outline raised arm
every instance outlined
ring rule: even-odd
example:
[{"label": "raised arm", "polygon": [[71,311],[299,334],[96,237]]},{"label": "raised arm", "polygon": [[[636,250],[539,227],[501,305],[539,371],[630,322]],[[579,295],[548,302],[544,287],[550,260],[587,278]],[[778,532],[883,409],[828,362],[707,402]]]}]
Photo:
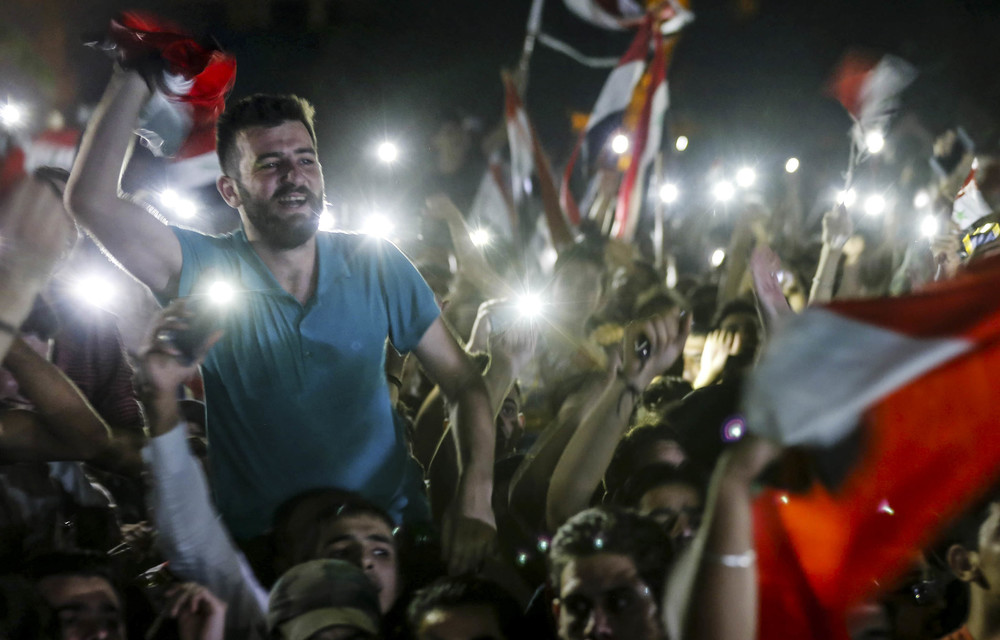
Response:
[{"label": "raised arm", "polygon": [[495,544],[496,526],[492,506],[494,447],[494,429],[489,395],[480,373],[447,329],[439,316],[422,337],[414,352],[429,377],[438,384],[448,401],[457,408],[453,422],[458,443],[460,473],[454,499],[446,514],[442,527],[442,543],[450,571],[456,574],[475,569]]},{"label": "raised arm", "polygon": [[140,111],[151,95],[145,80],[136,72],[118,71],[114,75],[85,132],[65,193],[65,201],[68,209],[121,265],[156,294],[167,298],[176,295],[182,260],[180,244],[163,220],[146,207],[138,204],[120,191],[119,180],[130,151]]},{"label": "raised arm", "polygon": [[510,296],[510,288],[490,266],[479,248],[473,243],[469,229],[460,211],[447,196],[440,195],[427,198],[427,212],[430,217],[443,221],[447,224],[452,241],[458,266],[458,276],[470,282],[479,294],[488,299]]},{"label": "raised arm", "polygon": [[823,226],[821,254],[809,296],[809,304],[822,304],[830,301],[833,297],[836,274],[839,262],[845,245],[852,233],[853,227],[849,214],[845,206],[839,205],[825,214],[822,222]]},{"label": "raised arm", "polygon": [[[689,320],[681,320],[678,309],[630,326],[626,330],[621,364],[613,363],[608,379],[597,403],[584,418],[568,443],[553,472],[546,499],[546,523],[548,531],[554,531],[571,516],[587,507],[590,499],[609,465],[617,445],[628,426],[632,412],[643,391],[655,377],[670,367],[680,355],[689,329]],[[644,358],[639,356],[634,345],[643,338],[649,342],[649,354]]]}]

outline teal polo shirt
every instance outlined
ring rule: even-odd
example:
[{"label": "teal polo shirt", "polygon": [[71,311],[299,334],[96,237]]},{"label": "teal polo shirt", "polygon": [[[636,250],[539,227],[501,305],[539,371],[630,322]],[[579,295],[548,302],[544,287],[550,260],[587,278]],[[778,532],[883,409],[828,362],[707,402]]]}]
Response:
[{"label": "teal polo shirt", "polygon": [[242,230],[219,236],[209,236],[190,230],[172,227],[184,253],[178,293],[183,297],[203,291],[215,280],[225,280],[238,292],[222,318],[224,336],[210,351],[202,366],[206,398],[210,469],[217,507],[235,538],[248,539],[269,530],[275,509],[284,501],[310,488],[333,487],[353,490],[398,515],[404,484],[423,488],[412,480],[412,464],[401,428],[394,423],[384,371],[386,336],[401,353],[411,351],[440,313],[432,292],[414,267],[393,244],[371,236],[321,232],[317,234],[318,279],[314,296],[304,305],[283,289],[254,251]]}]

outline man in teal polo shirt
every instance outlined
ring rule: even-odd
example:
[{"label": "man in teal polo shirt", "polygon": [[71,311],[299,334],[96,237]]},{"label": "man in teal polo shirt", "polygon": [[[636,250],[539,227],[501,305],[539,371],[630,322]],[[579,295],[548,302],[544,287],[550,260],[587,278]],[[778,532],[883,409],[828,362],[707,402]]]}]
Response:
[{"label": "man in teal polo shirt", "polygon": [[225,201],[240,212],[243,229],[220,237],[170,227],[119,192],[118,181],[138,116],[151,91],[136,72],[117,72],[87,129],[67,190],[67,206],[114,257],[162,301],[197,293],[214,280],[228,281],[239,293],[224,321],[224,335],[204,362],[212,479],[218,506],[234,537],[245,540],[266,532],[275,507],[302,490],[326,485],[355,490],[401,516],[420,497],[402,436],[394,426],[382,369],[386,337],[401,351],[413,351],[426,371],[457,405],[457,424],[464,469],[442,530],[445,552],[453,572],[473,568],[489,550],[496,530],[490,505],[494,438],[490,402],[481,376],[443,324],[428,286],[393,245],[370,237],[316,232],[324,200],[324,182],[317,156],[311,105],[293,96],[252,96],[231,106],[218,122],[217,145],[223,173],[216,184]]}]

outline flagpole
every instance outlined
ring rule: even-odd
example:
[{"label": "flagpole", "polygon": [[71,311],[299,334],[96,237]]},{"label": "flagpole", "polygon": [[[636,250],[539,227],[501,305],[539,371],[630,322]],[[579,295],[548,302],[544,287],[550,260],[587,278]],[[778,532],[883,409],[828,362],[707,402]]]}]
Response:
[{"label": "flagpole", "polygon": [[663,154],[662,150],[658,150],[654,160],[654,178],[653,182],[654,212],[654,266],[658,269],[663,268],[664,244],[665,237],[664,230],[664,203],[659,194],[662,184]]},{"label": "flagpole", "polygon": [[522,98],[522,102],[526,102],[527,95],[528,73],[531,59],[541,26],[542,11],[544,6],[544,0],[533,0],[529,14],[522,54],[518,66],[518,91]]}]

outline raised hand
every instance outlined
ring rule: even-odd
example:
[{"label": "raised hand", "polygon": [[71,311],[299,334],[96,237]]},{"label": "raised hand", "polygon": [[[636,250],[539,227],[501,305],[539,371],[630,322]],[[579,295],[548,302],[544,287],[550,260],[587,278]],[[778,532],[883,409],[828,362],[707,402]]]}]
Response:
[{"label": "raised hand", "polygon": [[40,287],[48,278],[55,265],[68,250],[76,236],[75,225],[65,210],[60,196],[44,179],[30,177],[23,180],[0,209],[0,238],[3,242],[3,250],[0,254],[0,277],[10,281],[3,284],[30,284]]},{"label": "raised hand", "polygon": [[177,620],[181,640],[220,640],[224,638],[227,604],[221,600],[205,587],[197,583],[189,582],[176,585],[167,592],[167,605],[171,616]]},{"label": "raised hand", "polygon": [[825,214],[822,221],[822,242],[834,249],[841,250],[853,233],[853,224],[846,207],[842,204],[836,206]]},{"label": "raised hand", "polygon": [[713,383],[719,378],[729,357],[740,352],[741,340],[738,333],[718,330],[712,332],[707,336],[704,348],[702,353],[701,366],[698,376],[692,386],[697,389]]},{"label": "raised hand", "polygon": [[657,376],[661,374],[673,364],[681,354],[691,326],[690,316],[676,308],[665,313],[654,316],[644,321],[634,322],[626,328],[623,346],[621,373],[629,384],[641,391]]},{"label": "raised hand", "polygon": [[777,255],[766,245],[758,245],[754,250],[750,260],[750,268],[756,294],[769,326],[774,327],[783,319],[794,313],[785,298],[783,288],[778,276],[782,271],[782,264]]}]

